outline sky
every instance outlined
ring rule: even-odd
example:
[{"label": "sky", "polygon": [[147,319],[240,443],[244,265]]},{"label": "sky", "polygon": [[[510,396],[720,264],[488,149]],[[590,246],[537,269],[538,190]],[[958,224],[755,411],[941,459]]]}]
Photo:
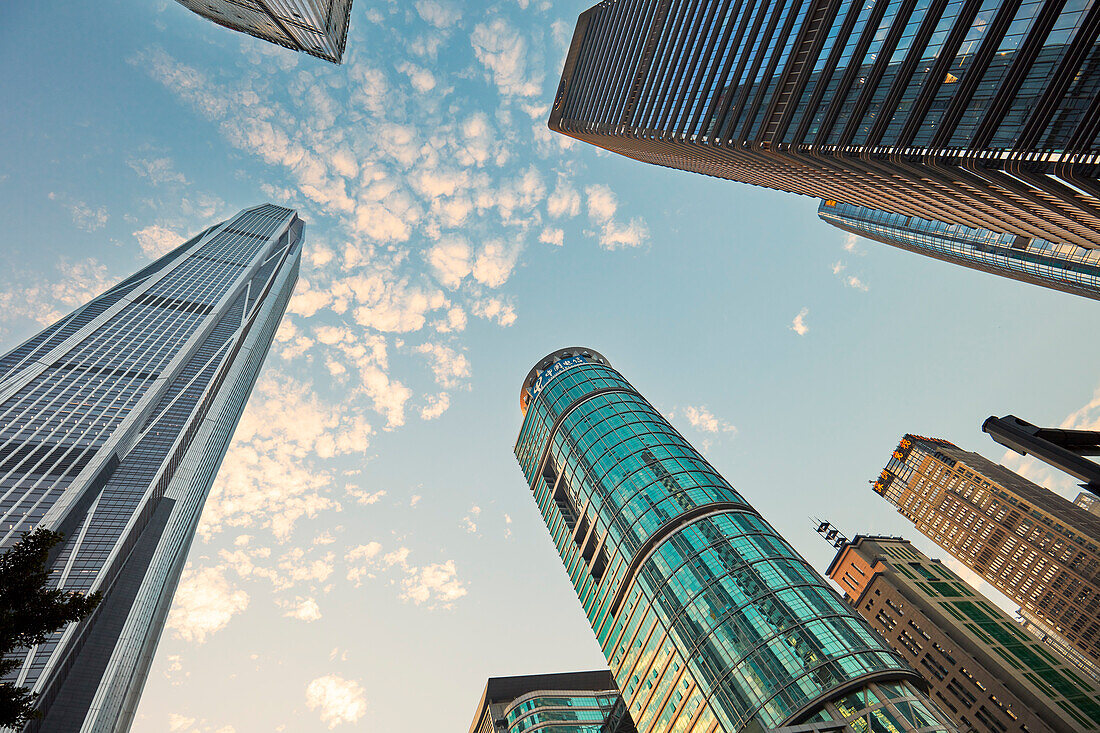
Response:
[{"label": "sky", "polygon": [[939,557],[869,486],[904,432],[942,437],[1010,466],[1072,498],[1072,481],[1009,455],[979,430],[986,416],[1013,413],[1036,424],[1100,426],[1100,351],[1094,302],[971,271],[846,235],[818,221],[813,199],[637,163],[549,133],[544,122],[581,3],[516,0],[489,2],[355,0],[343,65],[335,66],[219,27],[166,0],[41,1],[0,6],[0,221],[0,353],[205,227],[264,200],[292,207],[308,222],[300,281],[206,506],[132,729],[137,733],[249,733],[257,731],[465,731],[487,677],[606,667],[511,452],[520,427],[519,387],[530,366],[554,349],[580,344],[600,351],[820,570],[832,556],[808,517],[828,518],[845,532],[901,534]]}]

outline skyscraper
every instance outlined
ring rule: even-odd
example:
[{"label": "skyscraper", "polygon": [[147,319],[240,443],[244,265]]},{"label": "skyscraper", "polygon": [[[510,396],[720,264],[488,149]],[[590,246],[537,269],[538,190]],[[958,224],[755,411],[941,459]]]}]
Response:
[{"label": "skyscraper", "polygon": [[1091,248],[1100,246],[1100,188],[1096,181],[1100,127],[1100,7],[1090,2],[995,0],[794,0],[673,2],[669,0],[606,0],[580,14],[549,120],[550,129],[641,161],[900,214]]},{"label": "skyscraper", "polygon": [[609,670],[517,676],[488,679],[469,733],[517,733],[531,729],[553,733],[637,733]]},{"label": "skyscraper", "polygon": [[184,7],[220,25],[293,50],[303,52],[339,65],[344,51],[351,12],[352,0],[176,0]]},{"label": "skyscraper", "polygon": [[598,353],[590,349],[572,348],[556,351],[539,362],[525,378],[519,400],[525,417],[514,451],[638,731],[645,733],[767,730],[793,724],[835,721],[866,730],[870,719],[898,730],[955,731],[915,685],[921,678],[903,662],[714,468]]},{"label": "skyscraper", "polygon": [[1093,664],[1100,663],[1100,524],[1099,517],[975,453],[964,451],[946,440],[905,435],[874,485],[874,490],[896,507],[915,527],[1033,616],[1062,636]]},{"label": "skyscraper", "polygon": [[1100,729],[1100,689],[1067,661],[1049,652],[1040,640],[1031,637],[1010,617],[975,591],[947,567],[923,554],[909,542],[899,537],[857,536],[839,549],[826,574],[841,586],[847,599],[930,684],[930,693],[964,730],[1017,731],[1072,733]]},{"label": "skyscraper", "polygon": [[1100,249],[1091,249],[1034,238],[907,216],[823,199],[817,212],[822,220],[845,231],[902,249],[994,274],[1094,299],[1100,300]]},{"label": "skyscraper", "polygon": [[71,624],[24,654],[23,662],[8,681],[38,692],[43,716],[30,730],[128,730],[205,500],[295,284],[301,255],[303,224],[294,211],[269,204],[249,208],[189,240],[0,358],[0,548],[11,546],[23,533],[39,526],[64,532],[65,540],[51,563],[50,582],[70,591],[103,591],[103,602],[83,622]]}]

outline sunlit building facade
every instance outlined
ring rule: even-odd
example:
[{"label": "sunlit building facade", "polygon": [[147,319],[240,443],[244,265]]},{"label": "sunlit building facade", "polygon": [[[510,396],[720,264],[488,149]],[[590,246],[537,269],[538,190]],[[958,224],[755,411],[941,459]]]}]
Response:
[{"label": "sunlit building facade", "polygon": [[907,216],[831,200],[822,200],[817,213],[822,220],[847,232],[902,249],[985,272],[1094,299],[1100,299],[1100,249],[1091,249],[1034,238]]},{"label": "sunlit building facade", "polygon": [[176,0],[184,7],[224,27],[251,35],[257,38],[338,64],[342,61],[351,12],[352,0]]},{"label": "sunlit building facade", "polygon": [[468,733],[520,733],[528,731],[551,733],[637,733],[609,671],[595,671],[489,678]]},{"label": "sunlit building facade", "polygon": [[831,730],[867,730],[869,725],[901,731],[955,731],[954,727],[917,687],[922,680],[827,584],[715,469],[597,352],[581,347],[557,351],[540,361],[525,379],[520,396],[525,419],[514,451],[633,720],[641,733],[765,731],[792,725],[837,723]]},{"label": "sunlit building facade", "polygon": [[900,537],[857,536],[841,547],[826,572],[843,590],[848,601],[924,677],[936,702],[955,719],[961,730],[1044,733],[1073,733],[1100,729],[1100,688],[1067,660],[1060,658],[943,564],[932,559]]},{"label": "sunlit building facade", "polygon": [[260,204],[206,230],[0,357],[0,548],[9,547],[28,531],[42,526],[66,535],[50,566],[50,583],[69,591],[103,592],[103,599],[91,616],[50,636],[44,643],[20,653],[21,663],[6,681],[38,693],[42,716],[28,731],[128,730],[205,500],[298,277],[304,224],[291,209]]},{"label": "sunlit building facade", "polygon": [[552,130],[641,161],[905,215],[1092,248],[1100,246],[1100,187],[1097,183],[1100,143],[1100,11],[1094,3],[993,0],[797,0],[670,2],[663,0],[606,0],[580,14],[548,122]]},{"label": "sunlit building facade", "polygon": [[872,488],[886,499],[920,531],[1014,602],[1027,614],[1050,627],[1093,664],[1100,664],[1100,518],[1058,495],[973,452],[966,451],[945,440],[905,434]]}]

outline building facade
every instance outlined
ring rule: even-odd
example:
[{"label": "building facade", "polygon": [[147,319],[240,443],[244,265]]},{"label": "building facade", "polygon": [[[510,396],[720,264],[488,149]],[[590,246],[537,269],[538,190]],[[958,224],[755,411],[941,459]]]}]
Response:
[{"label": "building facade", "polygon": [[953,716],[961,729],[997,733],[1073,733],[1100,729],[1100,689],[1067,661],[1054,654],[1040,641],[1026,634],[1014,620],[982,596],[940,562],[930,559],[906,540],[892,537],[858,536],[840,549],[826,572],[840,586],[849,602],[924,677],[935,700]]},{"label": "building facade", "polygon": [[23,653],[22,663],[6,681],[37,692],[43,716],[30,731],[128,730],[207,495],[297,279],[304,224],[291,209],[261,204],[202,232],[0,358],[0,548],[8,547],[37,526],[65,533],[61,549],[51,560],[50,582],[65,590],[104,593],[94,613]]},{"label": "building facade", "polygon": [[902,661],[715,469],[597,352],[582,348],[558,350],[539,362],[523,382],[520,403],[525,417],[514,451],[635,724],[642,733],[758,732],[800,724],[837,723],[828,729],[860,730],[891,725],[898,731],[952,731],[956,729],[917,688],[922,679]]},{"label": "building facade", "polygon": [[822,200],[817,213],[823,221],[850,233],[902,249],[985,272],[1093,299],[1100,299],[1100,249],[1091,249],[1034,238],[907,216],[831,200]]},{"label": "building facade", "polygon": [[1052,649],[1064,659],[1076,666],[1078,670],[1088,676],[1095,682],[1100,683],[1100,667],[1082,654],[1061,634],[1053,629],[1050,625],[1023,609],[1017,609],[1017,619],[1022,628]]},{"label": "building facade", "polygon": [[606,670],[595,671],[489,678],[468,733],[519,733],[527,731],[553,733],[637,733],[610,672]]},{"label": "building facade", "polygon": [[944,440],[906,434],[874,484],[874,491],[894,505],[916,528],[1020,606],[1023,611],[1052,628],[1095,665],[1100,662],[1100,518],[1052,492],[975,453],[965,451]]},{"label": "building facade", "polygon": [[184,7],[224,27],[297,51],[339,64],[344,53],[351,12],[352,0],[176,0]]},{"label": "building facade", "polygon": [[1100,7],[1086,0],[869,0],[857,3],[838,0],[704,0],[694,3],[671,0],[606,0],[580,14],[549,120],[550,129],[637,160],[909,216],[1092,248],[1100,246],[1100,187],[1096,181],[1100,149]]}]

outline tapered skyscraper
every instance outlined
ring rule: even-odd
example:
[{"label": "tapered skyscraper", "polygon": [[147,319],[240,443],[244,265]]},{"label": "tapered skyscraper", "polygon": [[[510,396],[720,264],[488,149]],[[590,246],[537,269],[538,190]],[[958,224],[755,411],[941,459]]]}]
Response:
[{"label": "tapered skyscraper", "polygon": [[176,0],[184,7],[220,25],[293,50],[303,52],[339,65],[344,51],[351,12],[352,0]]},{"label": "tapered skyscraper", "polygon": [[642,161],[909,216],[1088,247],[1100,246],[1100,188],[1096,180],[1100,149],[1100,4],[1082,1],[958,0],[763,0],[754,3],[741,0],[606,0],[580,15],[548,123],[553,130]]},{"label": "tapered skyscraper", "polygon": [[100,606],[81,623],[72,624],[25,653],[23,662],[8,681],[38,691],[44,717],[30,728],[43,731],[128,730],[205,500],[297,279],[304,224],[291,209],[260,204],[196,236],[0,358],[0,548],[11,546],[25,532],[40,526],[64,532],[66,539],[51,563],[50,582],[68,590],[105,593]]},{"label": "tapered skyscraper", "polygon": [[525,416],[515,451],[531,490],[606,657],[627,708],[640,733],[758,732],[801,723],[823,724],[829,730],[956,731],[917,687],[922,680],[827,584],[716,470],[595,350],[574,348],[557,351],[539,362],[523,382],[520,401]]}]

